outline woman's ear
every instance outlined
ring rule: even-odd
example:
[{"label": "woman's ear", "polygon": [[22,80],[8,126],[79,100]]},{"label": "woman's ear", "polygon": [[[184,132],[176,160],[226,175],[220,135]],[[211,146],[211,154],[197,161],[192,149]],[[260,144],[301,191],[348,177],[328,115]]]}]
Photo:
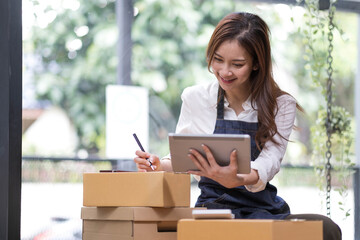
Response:
[{"label": "woman's ear", "polygon": [[258,64],[254,64],[253,69],[254,71],[258,70]]}]

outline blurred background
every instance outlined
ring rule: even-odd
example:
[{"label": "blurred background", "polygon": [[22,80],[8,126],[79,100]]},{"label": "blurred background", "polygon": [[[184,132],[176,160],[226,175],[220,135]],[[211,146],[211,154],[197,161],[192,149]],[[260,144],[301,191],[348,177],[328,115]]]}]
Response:
[{"label": "blurred background", "polygon": [[[110,157],[106,150],[107,141],[106,132],[112,130],[106,129],[106,87],[119,84],[117,69],[122,56],[118,55],[118,42],[122,40],[118,27],[115,0],[23,0],[23,138],[21,239],[81,239],[82,173],[119,168],[129,170],[136,170],[131,157]],[[317,213],[326,214],[324,186],[316,174],[313,150],[317,150],[311,137],[316,131],[318,113],[325,105],[321,87],[314,83],[306,67],[309,62],[304,53],[306,49],[304,38],[305,12],[303,6],[228,0],[217,1],[191,0],[173,1],[151,0],[133,0],[133,19],[131,31],[132,44],[129,49],[131,56],[131,85],[146,88],[148,96],[148,130],[145,137],[146,149],[161,156],[168,154],[168,132],[174,132],[181,105],[180,95],[185,87],[214,80],[214,76],[208,72],[205,56],[206,47],[215,26],[222,17],[231,12],[246,11],[260,15],[270,26],[275,79],[282,89],[293,95],[306,112],[298,116],[296,122],[298,129],[292,133],[281,171],[272,182],[278,187],[279,193],[289,204],[293,213]],[[338,30],[334,31],[333,61],[336,103],[347,110],[350,124],[354,129],[354,89],[357,60],[357,42],[358,16],[354,13],[336,11],[335,22]],[[335,191],[345,185],[339,181],[344,175],[333,173],[332,217],[343,229],[344,239],[354,239],[354,204],[352,177],[346,179],[346,192]],[[199,193],[194,180],[191,201],[194,204]],[[350,147],[349,161],[354,162],[354,143]],[[319,47],[316,51],[322,57],[327,50]],[[132,107],[137,99],[130,99],[125,103]],[[319,135],[317,139],[325,144],[325,139]],[[128,113],[126,109],[121,113],[125,119]]]}]

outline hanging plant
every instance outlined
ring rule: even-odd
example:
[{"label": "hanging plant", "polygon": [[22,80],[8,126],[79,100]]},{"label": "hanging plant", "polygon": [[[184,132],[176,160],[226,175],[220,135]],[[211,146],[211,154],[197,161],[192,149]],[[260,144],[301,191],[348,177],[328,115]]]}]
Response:
[{"label": "hanging plant", "polygon": [[312,163],[318,178],[318,187],[326,196],[327,215],[330,216],[330,194],[332,185],[331,174],[336,172],[338,182],[334,188],[339,194],[342,200],[338,202],[339,207],[344,213],[345,217],[349,216],[351,209],[347,208],[345,204],[348,193],[349,182],[353,172],[354,163],[351,158],[354,154],[351,147],[354,139],[354,133],[351,127],[351,122],[352,118],[349,112],[344,108],[340,106],[335,106],[332,91],[333,85],[337,82],[333,81],[332,53],[333,47],[332,43],[334,31],[342,32],[333,22],[334,16],[336,9],[334,4],[337,0],[330,0],[328,11],[323,11],[319,9],[319,0],[298,0],[298,3],[304,3],[305,12],[304,16],[305,20],[305,27],[302,31],[304,38],[305,53],[304,58],[307,63],[304,67],[309,73],[314,85],[320,89],[326,103],[326,107],[320,107],[315,124],[311,128],[311,139],[313,148],[312,157]]},{"label": "hanging plant", "polygon": [[[331,126],[332,131],[331,140],[331,165],[337,177],[338,183],[334,190],[338,192],[342,200],[338,202],[339,207],[344,213],[347,218],[350,214],[351,209],[346,207],[346,201],[348,194],[348,188],[351,177],[354,172],[353,169],[354,165],[355,165],[351,159],[352,155],[351,148],[353,141],[353,132],[351,126],[352,117],[343,107],[335,106],[332,107]],[[324,194],[327,189],[327,175],[326,168],[327,160],[326,156],[327,148],[327,133],[326,126],[327,112],[324,108],[320,108],[317,119],[315,123],[311,128],[312,144],[313,148],[312,157],[312,163],[314,166],[315,171],[318,177],[317,180],[317,185]]]}]

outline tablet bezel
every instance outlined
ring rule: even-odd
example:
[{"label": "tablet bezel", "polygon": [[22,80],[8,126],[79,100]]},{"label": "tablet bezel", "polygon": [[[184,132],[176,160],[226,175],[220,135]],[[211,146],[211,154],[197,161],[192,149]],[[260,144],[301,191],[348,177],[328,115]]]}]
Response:
[{"label": "tablet bezel", "polygon": [[237,151],[238,173],[246,174],[250,173],[251,151],[251,139],[249,135],[245,134],[188,134],[168,133],[172,167],[174,172],[186,172],[190,170],[198,170],[196,166],[188,156],[189,150],[191,148],[197,149],[204,156],[206,156],[201,146],[203,144],[207,145],[211,150],[217,162],[221,166],[228,166],[230,159],[230,154],[235,148]]}]

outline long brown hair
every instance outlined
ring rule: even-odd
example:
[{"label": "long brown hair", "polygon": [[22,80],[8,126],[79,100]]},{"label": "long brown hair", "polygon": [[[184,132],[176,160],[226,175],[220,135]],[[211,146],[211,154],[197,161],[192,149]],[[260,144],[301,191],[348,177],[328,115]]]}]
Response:
[{"label": "long brown hair", "polygon": [[[268,140],[278,144],[274,139],[274,135],[278,134],[282,137],[279,133],[275,121],[275,117],[278,111],[277,98],[282,95],[287,93],[281,90],[273,78],[272,67],[271,50],[269,36],[270,32],[268,26],[259,16],[249,13],[240,12],[238,13],[232,13],[226,16],[219,22],[214,31],[208,45],[206,52],[209,72],[211,72],[211,65],[215,52],[223,42],[230,40],[237,40],[239,45],[246,49],[253,59],[253,65],[256,66],[256,70],[253,70],[250,76],[251,92],[251,102],[253,109],[256,102],[258,114],[258,129],[255,138],[258,148],[262,148]],[[224,90],[219,85],[219,96],[225,94]],[[302,111],[302,109],[297,103],[297,108]]]}]

